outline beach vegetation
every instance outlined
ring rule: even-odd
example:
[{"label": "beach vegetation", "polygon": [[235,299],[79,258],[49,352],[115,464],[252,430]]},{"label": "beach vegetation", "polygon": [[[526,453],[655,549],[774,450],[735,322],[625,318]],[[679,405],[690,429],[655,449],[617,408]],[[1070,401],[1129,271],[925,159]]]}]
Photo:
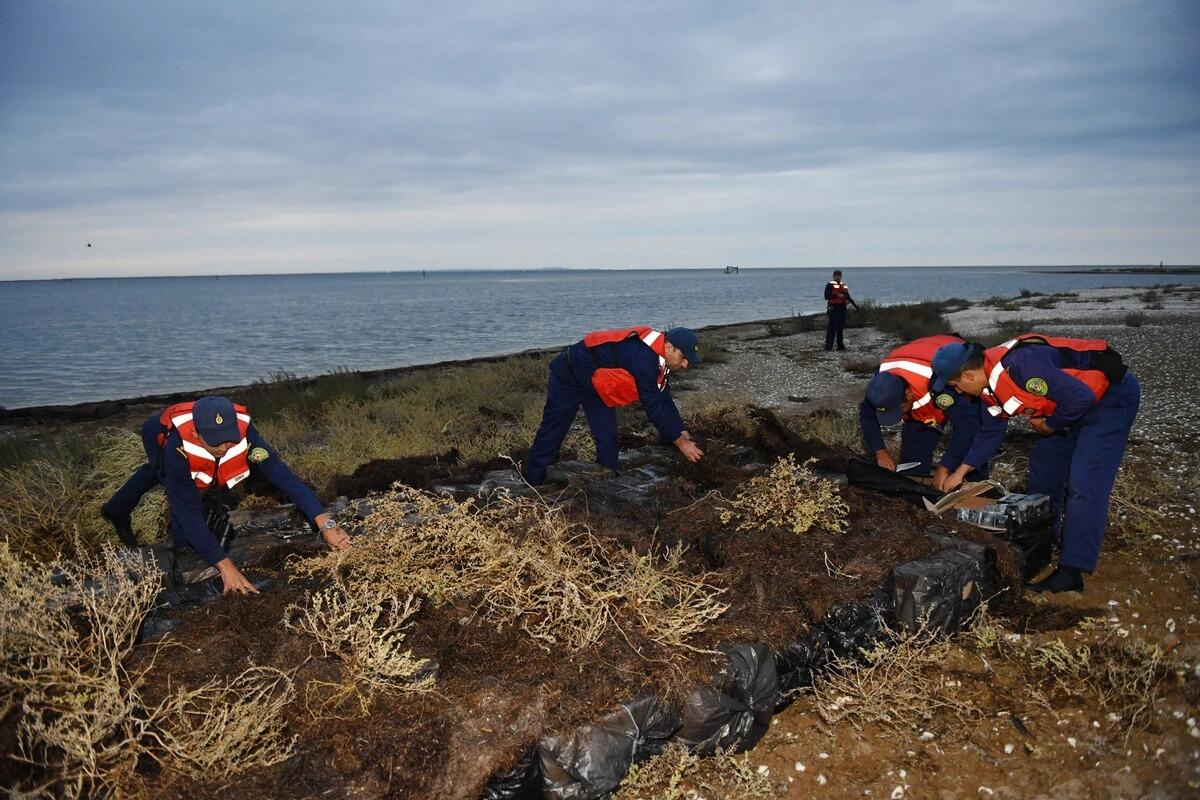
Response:
[{"label": "beach vegetation", "polygon": [[794,534],[803,534],[817,526],[831,532],[845,532],[847,525],[848,506],[841,496],[837,482],[815,475],[808,464],[797,464],[793,453],[779,459],[766,471],[743,484],[732,498],[725,500],[719,513],[722,523],[734,523],[738,531],[761,531],[777,527],[789,528]]}]

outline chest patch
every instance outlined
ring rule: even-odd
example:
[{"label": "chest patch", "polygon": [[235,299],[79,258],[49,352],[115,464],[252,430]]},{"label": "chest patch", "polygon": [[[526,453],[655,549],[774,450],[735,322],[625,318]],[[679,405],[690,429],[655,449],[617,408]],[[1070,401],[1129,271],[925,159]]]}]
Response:
[{"label": "chest patch", "polygon": [[1048,384],[1044,379],[1036,377],[1028,379],[1025,383],[1025,389],[1032,394],[1043,397],[1048,393]]},{"label": "chest patch", "polygon": [[955,401],[952,395],[946,393],[942,393],[937,395],[934,402],[937,407],[943,410],[947,409],[953,405]]},{"label": "chest patch", "polygon": [[269,458],[269,453],[265,448],[257,447],[251,450],[247,457],[248,461],[253,464],[260,464]]}]

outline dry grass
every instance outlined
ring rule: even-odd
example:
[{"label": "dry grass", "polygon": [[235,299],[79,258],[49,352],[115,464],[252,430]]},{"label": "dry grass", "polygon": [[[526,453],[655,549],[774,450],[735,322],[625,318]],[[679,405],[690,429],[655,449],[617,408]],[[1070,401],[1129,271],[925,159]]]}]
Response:
[{"label": "dry grass", "polygon": [[1154,536],[1161,534],[1166,522],[1162,507],[1181,498],[1180,488],[1173,485],[1158,468],[1142,468],[1140,462],[1130,459],[1123,463],[1119,471],[1110,496],[1109,517],[1109,533],[1121,544],[1135,549],[1152,545]]},{"label": "dry grass", "polygon": [[868,724],[880,724],[899,730],[923,729],[935,716],[948,716],[958,721],[967,721],[980,715],[979,709],[964,697],[963,691],[949,680],[944,668],[953,645],[928,626],[921,626],[914,633],[886,629],[877,644],[861,651],[859,660],[840,660],[815,683],[813,691],[817,710],[823,720],[830,725],[848,722],[858,729]]},{"label": "dry grass", "polygon": [[824,411],[810,414],[795,421],[798,433],[817,440],[831,447],[848,449],[857,453],[862,449],[862,433],[856,415],[830,411]]},{"label": "dry grass", "polygon": [[717,599],[722,591],[706,582],[705,576],[684,575],[677,552],[653,559],[601,542],[586,526],[567,520],[561,511],[527,500],[502,499],[484,508],[396,484],[391,494],[371,498],[373,510],[365,522],[370,534],[359,539],[353,549],[296,564],[296,570],[310,574],[326,573],[355,593],[374,587],[386,597],[422,596],[435,604],[459,601],[474,603],[481,617],[502,627],[515,624],[547,650],[554,646],[580,649],[596,642],[612,629],[628,637],[633,631],[666,647],[682,646],[728,607]]},{"label": "dry grass", "polygon": [[816,525],[832,532],[845,532],[849,508],[841,496],[837,483],[814,475],[807,465],[797,465],[793,453],[781,458],[767,471],[746,482],[732,499],[725,500],[719,515],[723,523],[735,522],[737,530],[763,530],[780,526],[788,528],[797,534],[804,534]]},{"label": "dry grass", "polygon": [[[5,508],[0,520],[0,537],[25,554],[47,562],[67,553],[85,554],[105,543],[116,543],[116,537],[108,523],[99,516],[99,508],[146,460],[139,435],[119,429],[103,429],[82,454],[56,452],[0,470],[0,507]],[[146,496],[133,515],[134,526],[143,542],[156,541],[161,534],[167,506],[165,495],[159,490]]]},{"label": "dry grass", "polygon": [[750,763],[748,754],[738,758],[724,751],[718,751],[713,758],[701,758],[680,745],[672,742],[659,754],[646,761],[633,765],[614,794],[611,800],[686,800],[699,797],[721,798],[725,800],[751,800],[775,796],[775,786],[767,775],[759,773]]},{"label": "dry grass", "polygon": [[155,710],[156,729],[151,736],[156,746],[148,751],[160,764],[194,779],[226,778],[248,769],[267,767],[284,761],[292,755],[295,740],[284,733],[281,717],[285,707],[294,699],[295,689],[290,675],[272,667],[253,667],[232,678],[218,678],[198,689],[177,691]]},{"label": "dry grass", "polygon": [[463,462],[482,461],[529,446],[540,420],[546,381],[546,357],[515,357],[498,362],[419,372],[370,388],[365,393],[342,396],[322,404],[283,405],[258,423],[264,434],[298,473],[318,486],[326,486],[335,476],[351,474],[356,467],[372,459],[439,454],[456,448]]},{"label": "dry grass", "polygon": [[253,674],[172,694],[156,706],[142,695],[144,676],[153,666],[153,658],[139,670],[130,670],[129,663],[141,622],[153,605],[161,581],[154,565],[106,546],[94,555],[44,564],[18,555],[6,541],[0,544],[0,695],[4,716],[14,715],[16,747],[13,757],[31,766],[30,783],[6,788],[14,792],[42,792],[64,796],[105,796],[137,786],[135,768],[142,755],[156,759],[166,768],[187,772],[213,758],[200,772],[228,774],[271,760],[286,750],[278,732],[279,683]]},{"label": "dry grass", "polygon": [[372,687],[397,689],[408,692],[424,692],[432,686],[434,679],[428,672],[428,661],[414,656],[405,645],[406,631],[421,603],[410,594],[401,602],[394,602],[376,592],[348,592],[344,586],[334,586],[311,595],[306,606],[291,606],[285,616],[287,627],[314,637],[325,656],[339,658],[347,665],[354,683],[364,683]]}]

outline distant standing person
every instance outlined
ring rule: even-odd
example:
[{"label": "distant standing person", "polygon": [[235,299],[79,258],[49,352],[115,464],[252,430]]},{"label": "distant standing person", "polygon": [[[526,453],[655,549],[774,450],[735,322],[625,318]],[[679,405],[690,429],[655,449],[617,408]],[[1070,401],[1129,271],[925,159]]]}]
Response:
[{"label": "distant standing person", "polygon": [[581,406],[595,442],[597,462],[615,472],[618,468],[618,435],[615,408],[639,402],[664,441],[674,444],[688,461],[698,462],[704,454],[691,439],[670,394],[667,377],[671,370],[684,370],[700,361],[697,333],[685,328],[674,328],[663,333],[645,325],[590,333],[582,340],[566,348],[550,363],[546,402],[541,423],[532,446],[524,472],[525,479],[533,486],[544,482],[547,468],[557,460],[563,442]]},{"label": "distant standing person", "polygon": [[201,494],[216,487],[230,489],[250,475],[252,467],[277,486],[322,533],[328,545],[337,550],[349,548],[350,538],[325,509],[311,489],[292,472],[254,427],[247,409],[223,397],[208,396],[193,402],[178,403],[151,417],[143,424],[141,433],[147,460],[101,508],[101,515],[112,523],[120,540],[128,546],[137,547],[130,516],[145,493],[161,482],[169,501],[172,534],[177,544],[188,545],[220,573],[224,592],[254,593],[258,591],[228,556],[205,520]]},{"label": "distant standing person", "polygon": [[832,275],[832,279],[825,285],[824,295],[827,303],[827,325],[825,350],[830,352],[833,348],[835,337],[838,351],[845,351],[843,336],[848,304],[854,305],[857,310],[857,304],[850,296],[847,285],[842,281],[842,274],[841,270],[835,270]]}]

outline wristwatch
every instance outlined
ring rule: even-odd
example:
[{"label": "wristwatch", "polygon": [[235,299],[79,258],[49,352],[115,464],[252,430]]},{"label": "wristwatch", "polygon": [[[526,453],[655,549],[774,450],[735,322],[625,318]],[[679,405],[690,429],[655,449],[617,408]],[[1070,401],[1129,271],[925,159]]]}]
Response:
[{"label": "wristwatch", "polygon": [[335,528],[339,527],[337,520],[331,516],[320,526],[322,531],[322,532],[331,530]]}]

